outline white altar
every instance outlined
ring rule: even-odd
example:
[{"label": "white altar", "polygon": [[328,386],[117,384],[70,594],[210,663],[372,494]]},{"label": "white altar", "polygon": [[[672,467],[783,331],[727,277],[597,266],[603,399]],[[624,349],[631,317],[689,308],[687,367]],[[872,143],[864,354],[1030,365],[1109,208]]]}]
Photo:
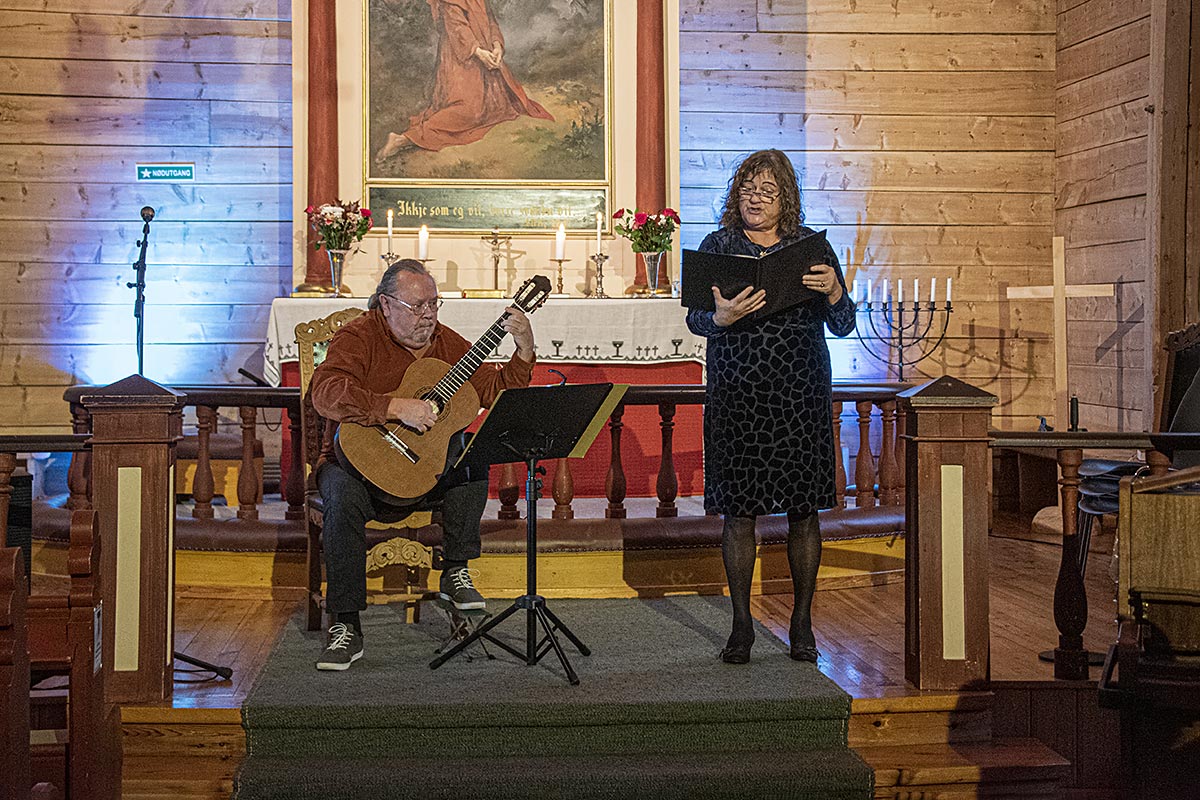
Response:
[{"label": "white altar", "polygon": [[[551,298],[530,317],[537,343],[539,363],[580,363],[630,366],[685,361],[704,363],[705,339],[690,333],[685,324],[686,312],[674,298],[621,299]],[[273,385],[281,385],[283,362],[297,360],[294,331],[296,325],[350,307],[366,308],[367,297],[285,298],[274,299],[269,318],[264,355],[264,377]],[[511,301],[504,299],[474,299],[446,298],[438,319],[473,342],[498,318]],[[503,340],[491,360],[507,360],[514,349],[510,338]]]}]

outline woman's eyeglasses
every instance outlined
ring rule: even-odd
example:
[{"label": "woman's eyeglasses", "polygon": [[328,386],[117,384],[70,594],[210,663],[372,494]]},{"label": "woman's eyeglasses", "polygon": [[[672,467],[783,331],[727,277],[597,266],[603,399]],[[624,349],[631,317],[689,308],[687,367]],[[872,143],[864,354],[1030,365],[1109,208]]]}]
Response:
[{"label": "woman's eyeglasses", "polygon": [[384,295],[408,309],[416,316],[421,316],[427,313],[435,313],[442,305],[444,301],[441,297],[435,299],[414,304],[411,304],[391,294]]},{"label": "woman's eyeglasses", "polygon": [[751,200],[756,196],[763,202],[769,204],[774,202],[779,198],[780,194],[778,190],[774,189],[759,189],[748,185],[744,185],[739,188],[739,198],[746,200]]}]

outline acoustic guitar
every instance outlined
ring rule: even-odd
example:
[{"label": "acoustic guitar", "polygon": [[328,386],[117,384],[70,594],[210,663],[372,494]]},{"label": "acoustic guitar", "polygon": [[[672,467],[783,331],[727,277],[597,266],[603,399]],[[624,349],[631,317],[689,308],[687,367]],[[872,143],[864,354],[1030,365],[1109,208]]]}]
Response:
[{"label": "acoustic guitar", "polygon": [[[477,391],[468,380],[498,345],[506,333],[500,324],[511,314],[506,310],[453,366],[439,359],[423,358],[416,361],[405,371],[401,384],[390,396],[421,399],[431,403],[437,415],[436,423],[427,431],[422,432],[398,422],[369,426],[346,422],[340,424],[334,440],[336,455],[344,468],[359,475],[387,496],[390,503],[399,506],[410,505],[434,487],[444,471],[450,442],[453,436],[467,427],[477,416],[481,407]],[[512,303],[528,315],[541,306],[552,290],[548,277],[538,275],[526,281],[516,292]]]}]

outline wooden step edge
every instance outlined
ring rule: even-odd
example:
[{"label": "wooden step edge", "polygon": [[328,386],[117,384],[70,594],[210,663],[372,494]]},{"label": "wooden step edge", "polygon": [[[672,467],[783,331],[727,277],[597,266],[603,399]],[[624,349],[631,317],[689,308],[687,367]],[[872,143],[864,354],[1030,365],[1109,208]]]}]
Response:
[{"label": "wooden step edge", "polygon": [[958,710],[868,714],[852,714],[848,726],[848,743],[851,747],[890,746],[908,746],[920,744],[987,742],[992,739],[992,712],[990,707],[978,710],[967,711]]},{"label": "wooden step edge", "polygon": [[959,692],[877,697],[856,697],[852,699],[851,714],[859,714],[904,713],[934,711],[977,711],[991,709],[994,696],[989,690],[977,692]]},{"label": "wooden step edge", "polygon": [[241,725],[241,708],[176,707],[161,705],[124,705],[120,707],[122,724],[232,724]]},{"label": "wooden step edge", "polygon": [[854,747],[855,751],[875,772],[876,787],[953,785],[1051,781],[1068,777],[1071,765],[1068,761],[1045,745],[1035,739],[996,739],[990,742],[955,744],[923,744],[907,746],[882,746]]}]

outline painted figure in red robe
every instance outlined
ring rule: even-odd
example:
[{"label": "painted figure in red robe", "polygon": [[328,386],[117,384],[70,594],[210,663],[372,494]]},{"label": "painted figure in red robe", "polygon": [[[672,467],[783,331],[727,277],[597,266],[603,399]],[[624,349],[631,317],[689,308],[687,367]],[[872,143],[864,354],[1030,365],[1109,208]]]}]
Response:
[{"label": "painted figure in red robe", "polygon": [[433,151],[478,141],[495,125],[526,115],[535,118],[553,120],[553,116],[535,101],[529,98],[504,61],[504,38],[486,0],[428,0],[439,35],[437,62],[433,91],[429,106],[411,119],[410,126],[403,134],[389,133],[386,143],[376,154],[377,161],[384,162],[411,146]]}]

